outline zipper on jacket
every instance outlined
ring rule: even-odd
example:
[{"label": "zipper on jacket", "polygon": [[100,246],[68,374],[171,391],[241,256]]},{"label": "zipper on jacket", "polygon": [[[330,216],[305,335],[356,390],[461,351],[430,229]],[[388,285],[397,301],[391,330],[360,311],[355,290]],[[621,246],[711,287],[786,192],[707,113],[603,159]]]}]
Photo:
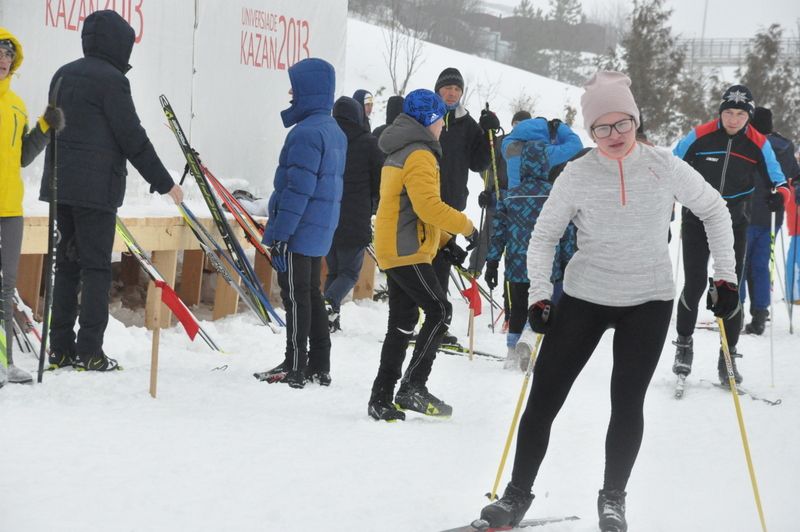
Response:
[{"label": "zipper on jacket", "polygon": [[719,192],[722,197],[723,192],[726,176],[727,168],[729,160],[731,147],[732,143],[732,138],[729,138],[727,146],[725,158],[722,171],[720,187]]},{"label": "zipper on jacket", "polygon": [[15,146],[15,143],[18,126],[18,121],[16,113],[12,113],[14,117],[14,128],[12,138],[12,144],[11,142],[12,147]]},{"label": "zipper on jacket", "polygon": [[621,205],[626,206],[626,194],[625,189],[624,174],[622,160],[618,159],[617,161],[618,163],[620,179],[621,195]]}]

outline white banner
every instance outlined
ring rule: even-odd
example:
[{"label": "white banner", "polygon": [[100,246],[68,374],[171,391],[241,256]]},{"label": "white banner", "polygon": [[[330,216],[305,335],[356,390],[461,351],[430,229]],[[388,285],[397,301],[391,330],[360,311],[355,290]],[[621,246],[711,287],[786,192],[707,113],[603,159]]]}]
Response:
[{"label": "white banner", "polygon": [[[185,162],[171,131],[167,127],[157,96],[165,93],[203,162],[221,179],[243,179],[243,185],[262,194],[269,194],[280,148],[287,132],[278,113],[289,105],[287,67],[306,57],[322,57],[333,64],[339,77],[344,75],[346,43],[347,1],[291,2],[287,0],[239,2],[217,0],[0,0],[0,24],[18,37],[24,49],[25,59],[11,86],[26,102],[32,123],[47,105],[47,92],[52,75],[61,65],[82,57],[81,32],[85,18],[97,9],[113,9],[122,15],[136,31],[136,41],[130,62],[133,67],[128,74],[140,119],[167,168],[180,175]],[[37,191],[43,162],[43,156],[23,171],[27,182],[26,204]],[[128,196],[148,198],[148,186],[129,165]],[[337,79],[337,95],[343,84]],[[187,181],[189,192],[195,186]]]}]

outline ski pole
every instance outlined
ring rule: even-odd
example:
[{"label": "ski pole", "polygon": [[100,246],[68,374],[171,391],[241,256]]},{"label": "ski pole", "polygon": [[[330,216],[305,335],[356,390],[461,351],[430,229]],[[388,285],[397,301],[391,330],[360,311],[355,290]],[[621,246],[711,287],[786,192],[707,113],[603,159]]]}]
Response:
[{"label": "ski pole", "polygon": [[771,222],[770,231],[770,277],[769,275],[770,287],[769,293],[770,299],[769,305],[770,311],[770,367],[771,387],[774,387],[774,325],[775,319],[773,301],[773,286],[774,288],[773,274],[776,270],[775,265],[775,240],[776,218],[776,213],[772,211],[770,222]]},{"label": "ski pole", "polygon": [[524,398],[533,369],[538,351],[544,335],[540,333],[536,336],[535,346],[531,351],[530,358],[518,399],[503,451],[493,487],[491,491],[487,496],[493,501],[497,498],[497,491],[505,465],[510,447],[516,428],[519,418]]},{"label": "ski pole", "polygon": [[[500,202],[500,195],[499,180],[497,171],[496,154],[495,149],[494,134],[494,130],[490,129],[488,132],[488,136],[490,149],[490,154],[492,166],[495,190],[495,196],[497,201]],[[489,104],[490,103],[486,102],[485,108],[488,112],[489,108]]]},{"label": "ski pole", "polygon": [[491,329],[492,333],[495,333],[494,312],[493,289],[494,288],[490,288],[489,290],[490,298],[490,317]]},{"label": "ski pole", "polygon": [[760,498],[758,486],[750,452],[745,426],[733,371],[732,361],[727,340],[723,318],[717,317],[716,319],[719,329],[721,342],[728,375],[728,380],[733,399],[745,455],[747,465],[762,530],[766,532],[767,528]]}]

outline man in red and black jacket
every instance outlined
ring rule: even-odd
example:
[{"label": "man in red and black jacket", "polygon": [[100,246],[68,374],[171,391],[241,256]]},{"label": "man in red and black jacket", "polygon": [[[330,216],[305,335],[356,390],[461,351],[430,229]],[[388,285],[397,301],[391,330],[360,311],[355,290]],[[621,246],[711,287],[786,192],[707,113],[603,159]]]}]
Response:
[{"label": "man in red and black jacket", "polygon": [[[765,194],[761,188],[756,193],[756,184],[758,179],[767,185],[768,204],[783,205],[783,196],[790,193],[785,178],[771,146],[765,137],[749,124],[755,107],[750,89],[742,85],[733,85],[725,91],[719,109],[719,118],[694,128],[674,148],[673,153],[693,166],[725,198],[732,219],[737,278],[741,279],[753,193]],[[682,211],[682,234],[685,284],[679,300],[677,316],[677,339],[673,342],[677,348],[673,371],[680,376],[690,374],[693,355],[692,335],[694,331],[700,300],[706,287],[709,250],[702,223],[693,213],[684,207]],[[737,356],[736,346],[742,326],[742,311],[724,320],[728,345],[733,358]],[[719,379],[724,386],[728,383],[727,370],[721,349],[718,361]],[[731,283],[720,282],[717,291],[738,292],[738,286]],[[732,357],[735,382],[740,383],[742,378]]]}]

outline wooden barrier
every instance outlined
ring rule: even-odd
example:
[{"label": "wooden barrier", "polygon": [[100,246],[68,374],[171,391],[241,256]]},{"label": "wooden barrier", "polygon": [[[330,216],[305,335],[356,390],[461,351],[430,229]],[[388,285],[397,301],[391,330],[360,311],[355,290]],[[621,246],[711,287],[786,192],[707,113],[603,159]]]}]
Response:
[{"label": "wooden barrier", "polygon": [[[199,305],[205,262],[205,256],[192,232],[179,216],[165,217],[133,217],[121,218],[143,250],[151,251],[151,260],[169,284],[175,285],[176,279],[180,278],[176,291],[188,306]],[[17,285],[22,300],[33,310],[34,316],[39,316],[44,260],[47,249],[48,220],[46,216],[25,217],[25,223]],[[212,315],[215,320],[236,312],[238,308],[238,295],[218,273]],[[160,312],[156,313],[160,301],[152,281],[148,286],[145,314],[145,323],[152,324],[155,314],[162,328],[170,326],[172,316],[168,308],[162,304]],[[353,299],[372,298],[375,269],[375,262],[367,255],[357,284],[353,292]],[[271,295],[273,271],[268,261],[256,252],[254,268],[265,289],[266,294]],[[123,256],[121,279],[125,285],[138,277],[138,264]],[[246,252],[252,249],[239,227],[231,223],[236,235]],[[221,242],[219,235],[212,220],[208,218],[199,221]],[[128,252],[124,242],[117,235],[113,248],[113,252]],[[178,265],[179,251],[183,257],[181,271],[178,277]],[[273,303],[279,304],[279,300],[272,298]]]}]

